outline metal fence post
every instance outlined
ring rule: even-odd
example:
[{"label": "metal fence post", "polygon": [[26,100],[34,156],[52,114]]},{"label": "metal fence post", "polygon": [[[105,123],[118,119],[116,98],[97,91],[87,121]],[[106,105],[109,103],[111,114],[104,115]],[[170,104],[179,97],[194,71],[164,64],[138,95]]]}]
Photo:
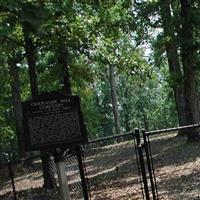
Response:
[{"label": "metal fence post", "polygon": [[67,177],[65,173],[65,167],[63,155],[62,151],[58,148],[54,154],[54,159],[56,164],[58,176],[59,181],[59,185],[60,193],[62,200],[70,200],[70,193],[68,184],[67,179]]},{"label": "metal fence post", "polygon": [[80,146],[76,146],[75,149],[76,147],[76,153],[78,161],[79,169],[80,173],[81,181],[83,192],[84,200],[89,200],[88,189],[86,180],[85,176],[84,167],[82,159],[82,150]]},{"label": "metal fence post", "polygon": [[143,148],[141,144],[140,133],[138,129],[135,130],[136,143],[136,147],[138,152],[139,162],[141,172],[142,180],[144,187],[144,191],[146,199],[146,200],[150,200],[149,191],[147,178],[146,173],[144,158],[143,152]]},{"label": "metal fence post", "polygon": [[140,179],[141,189],[143,200],[144,198],[143,183],[142,181],[141,170],[139,162],[138,148],[136,140],[136,136],[137,132],[139,132],[138,128],[137,130],[136,128],[135,130],[132,134],[133,139],[134,143],[135,153],[136,157],[136,161],[137,165],[138,173]]},{"label": "metal fence post", "polygon": [[14,176],[13,175],[11,162],[9,160],[8,165],[8,167],[9,171],[12,184],[13,193],[14,197],[14,200],[17,200],[16,189],[15,190]]},{"label": "metal fence post", "polygon": [[141,145],[139,146],[138,147],[138,152],[140,165],[142,178],[143,181],[145,194],[146,200],[150,200],[149,191],[147,178],[146,173],[144,159],[143,153]]},{"label": "metal fence post", "polygon": [[135,129],[135,133],[136,143],[137,147],[140,143],[141,144],[140,134],[139,129]]},{"label": "metal fence post", "polygon": [[142,130],[142,134],[144,143],[144,147],[146,155],[147,166],[150,180],[152,193],[153,199],[155,200],[157,199],[156,196],[154,181],[152,171],[152,167],[151,163],[149,150],[147,141],[145,133],[145,130]]}]

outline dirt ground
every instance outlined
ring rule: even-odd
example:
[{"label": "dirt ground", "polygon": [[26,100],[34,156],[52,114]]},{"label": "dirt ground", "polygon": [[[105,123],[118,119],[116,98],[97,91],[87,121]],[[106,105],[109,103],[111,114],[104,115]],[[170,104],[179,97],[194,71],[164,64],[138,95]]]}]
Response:
[{"label": "dirt ground", "polygon": [[[200,152],[199,143],[187,144],[186,142],[186,138],[182,137],[177,137],[176,133],[163,136],[154,136],[150,137],[152,153],[159,198],[165,200],[194,200],[200,199]],[[135,150],[131,141],[113,145],[111,145],[97,149],[95,153],[87,157],[88,162],[87,165],[88,173],[91,180],[96,176],[95,180],[97,184],[93,183],[91,187],[92,189],[92,200],[101,200],[105,199],[109,200],[120,199],[142,199],[141,185],[138,176],[138,172],[135,154]]]},{"label": "dirt ground", "polygon": [[[138,200],[142,199],[142,193],[140,181],[140,177],[138,175],[138,169],[134,145],[132,140],[108,145],[103,147],[91,146],[85,146],[84,150],[86,170],[90,191],[90,196],[92,200]],[[199,143],[187,144],[185,137],[177,137],[176,133],[163,136],[153,136],[150,138],[156,178],[159,197],[160,200],[194,200],[200,199],[200,152]],[[56,192],[52,191],[50,197],[45,196],[46,193],[50,193],[50,191],[45,191],[41,189],[43,182],[41,168],[26,169],[19,169],[15,179],[16,189],[18,192],[19,199],[35,200],[36,199],[57,199]],[[80,185],[75,188],[74,186],[81,180],[78,178],[78,170],[72,160],[69,165],[66,167],[70,188],[74,188],[73,193],[76,193]],[[9,180],[0,181],[0,200],[7,200],[12,199],[12,189]],[[72,198],[75,199],[81,199],[81,194],[78,198]],[[41,164],[38,160],[38,165]]]}]

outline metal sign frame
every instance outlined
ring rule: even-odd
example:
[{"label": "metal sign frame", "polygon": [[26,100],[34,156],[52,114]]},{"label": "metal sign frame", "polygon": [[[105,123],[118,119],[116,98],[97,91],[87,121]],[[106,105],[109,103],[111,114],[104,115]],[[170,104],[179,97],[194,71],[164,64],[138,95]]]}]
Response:
[{"label": "metal sign frame", "polygon": [[80,100],[78,95],[68,95],[57,92],[52,92],[39,95],[36,99],[27,101],[22,103],[24,132],[25,145],[26,151],[39,150],[44,150],[53,151],[57,148],[63,148],[78,144],[82,144],[87,142],[87,138],[86,129],[83,119],[82,114],[80,107]]}]

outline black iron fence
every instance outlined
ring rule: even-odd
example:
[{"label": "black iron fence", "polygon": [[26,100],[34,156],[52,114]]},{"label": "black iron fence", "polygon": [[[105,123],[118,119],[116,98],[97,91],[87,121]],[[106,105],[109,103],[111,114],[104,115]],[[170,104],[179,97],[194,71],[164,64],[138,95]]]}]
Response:
[{"label": "black iron fence", "polygon": [[84,185],[84,186],[82,184],[80,172],[79,162],[78,160],[78,156],[75,149],[71,152],[66,151],[64,155],[65,163],[65,169],[68,182],[70,191],[70,195],[72,199],[77,200],[85,199],[84,198],[84,192],[83,187],[84,187],[88,187]]},{"label": "black iron fence", "polygon": [[[16,162],[10,162],[0,165],[0,199],[3,200],[46,200],[59,200],[60,198],[58,188],[58,179],[56,167],[53,156],[51,156],[51,169],[53,174],[56,181],[56,188],[52,189],[47,189],[43,188],[43,184],[42,163],[40,157],[36,156],[25,160],[21,160]],[[66,175],[68,180],[71,198],[73,200],[77,200],[84,199],[83,190],[81,182],[81,179],[77,155],[73,152],[64,154]]]},{"label": "black iron fence", "polygon": [[[167,129],[152,131],[149,132],[141,131],[143,140],[142,142],[144,145],[144,150],[146,147],[149,151],[149,155],[144,154],[144,158],[146,162],[146,166],[148,169],[148,159],[150,159],[152,176],[156,177],[156,182],[154,182],[156,196],[145,199],[173,199],[180,200],[184,199],[191,200],[200,199],[200,193],[199,189],[200,183],[200,149],[199,147],[200,141],[188,142],[188,134],[194,130],[198,131],[200,124],[199,124],[185,126]],[[150,173],[146,173],[147,175],[148,187],[149,194],[152,195],[151,180]]]},{"label": "black iron fence", "polygon": [[[36,157],[32,157],[28,159],[19,161],[12,162],[8,162],[4,164],[1,164],[0,169],[0,199],[4,200],[15,199],[13,200],[24,199],[30,200],[35,199],[56,199],[57,197],[57,190],[48,190],[43,188],[42,170],[42,166],[40,158],[37,155]],[[52,166],[55,170],[54,166],[52,161]]]},{"label": "black iron fence", "polygon": [[[66,166],[65,164],[66,175],[68,180],[71,198],[75,200],[88,199],[97,200],[130,199],[134,200],[145,199],[200,199],[200,194],[199,190],[200,184],[200,153],[199,142],[193,143],[187,143],[187,135],[181,136],[176,132],[182,130],[191,130],[200,127],[200,124],[174,128],[148,132],[136,130],[134,132],[102,138],[90,141],[87,145],[82,146],[81,151],[77,151],[77,148],[66,151],[64,155]],[[58,189],[46,190],[43,187],[42,170],[42,165],[40,157],[35,157],[23,161],[8,163],[0,166],[0,200],[23,199],[30,200],[43,199],[47,200],[54,199],[59,200]],[[58,184],[56,167],[52,157],[51,167]],[[81,182],[84,177],[85,183]]]},{"label": "black iron fence", "polygon": [[91,141],[86,145],[84,147],[84,156],[86,172],[90,194],[90,198],[98,200],[125,199],[142,199],[142,193],[140,179],[138,175],[138,168],[135,149],[133,134],[129,133],[125,134],[103,138]]},{"label": "black iron fence", "polygon": [[[161,199],[200,199],[200,193],[198,189],[200,185],[200,154],[199,141],[196,143],[187,143],[187,135],[185,131],[191,131],[200,127],[200,123],[195,125],[191,125],[147,132],[138,130],[125,134],[112,136],[90,141],[89,144],[84,147],[85,151],[85,162],[91,196],[91,199],[145,199],[147,200],[152,199],[156,200]],[[183,135],[177,132],[184,130],[185,134]]]}]

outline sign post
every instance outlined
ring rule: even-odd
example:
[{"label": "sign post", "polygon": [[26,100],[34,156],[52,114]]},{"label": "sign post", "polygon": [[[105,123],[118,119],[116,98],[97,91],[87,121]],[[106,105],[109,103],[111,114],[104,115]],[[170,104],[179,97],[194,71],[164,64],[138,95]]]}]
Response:
[{"label": "sign post", "polygon": [[63,151],[71,146],[85,143],[87,140],[86,131],[81,112],[80,107],[80,101],[78,96],[68,95],[63,94],[56,92],[52,92],[50,93],[46,93],[41,95],[36,99],[28,101],[22,103],[23,113],[24,129],[25,147],[27,151],[38,150],[47,150],[50,152],[54,153],[54,158],[56,163],[58,174],[60,191],[62,200],[70,200],[70,196],[69,189],[65,172],[65,166],[63,158]]},{"label": "sign post", "polygon": [[58,174],[59,185],[60,193],[62,200],[70,200],[70,193],[68,183],[67,177],[65,173],[65,165],[62,153],[60,149],[58,148],[57,148],[55,153],[54,156],[55,161]]}]

